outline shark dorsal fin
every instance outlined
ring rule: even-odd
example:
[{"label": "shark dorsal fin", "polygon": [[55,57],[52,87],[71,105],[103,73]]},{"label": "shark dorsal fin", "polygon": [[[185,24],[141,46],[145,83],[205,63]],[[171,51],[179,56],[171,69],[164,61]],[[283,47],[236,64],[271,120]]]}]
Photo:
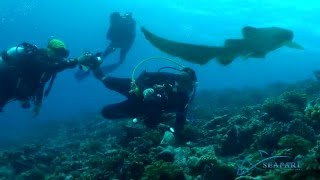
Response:
[{"label": "shark dorsal fin", "polygon": [[250,26],[245,26],[242,30],[242,34],[244,38],[250,38],[256,36],[256,35],[259,30],[257,28]]}]

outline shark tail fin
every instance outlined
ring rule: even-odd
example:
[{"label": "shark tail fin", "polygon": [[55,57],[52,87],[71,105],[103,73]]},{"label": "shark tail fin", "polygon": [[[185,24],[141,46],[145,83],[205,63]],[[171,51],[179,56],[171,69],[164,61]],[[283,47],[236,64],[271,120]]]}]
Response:
[{"label": "shark tail fin", "polygon": [[223,55],[224,49],[225,48],[213,46],[191,44],[180,42],[175,41],[158,36],[149,31],[145,28],[141,26],[141,30],[147,40],[155,47],[161,51],[166,53],[175,57],[178,57],[188,62],[202,65],[207,63],[213,59]]}]

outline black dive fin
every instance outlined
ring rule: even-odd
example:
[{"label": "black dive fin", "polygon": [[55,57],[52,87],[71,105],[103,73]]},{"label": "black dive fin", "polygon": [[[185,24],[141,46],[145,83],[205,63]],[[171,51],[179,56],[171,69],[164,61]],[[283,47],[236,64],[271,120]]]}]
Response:
[{"label": "black dive fin", "polygon": [[74,75],[75,79],[79,80],[77,81],[82,81],[88,77],[90,76],[90,71],[83,71],[82,69],[78,69],[76,73]]},{"label": "black dive fin", "polygon": [[189,62],[203,65],[207,63],[214,58],[221,57],[224,52],[224,48],[220,47],[216,47],[201,45],[196,45],[178,42],[177,42],[160,37],[152,33],[143,27],[141,29],[146,39],[154,46],[160,50],[164,52],[173,56],[181,58]]}]

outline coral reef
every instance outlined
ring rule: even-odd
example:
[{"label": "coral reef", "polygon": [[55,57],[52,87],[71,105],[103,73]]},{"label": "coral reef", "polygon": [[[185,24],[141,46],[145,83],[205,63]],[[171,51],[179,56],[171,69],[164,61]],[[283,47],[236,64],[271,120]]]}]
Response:
[{"label": "coral reef", "polygon": [[[174,122],[174,115],[168,114],[163,117],[161,124],[151,130],[141,122],[133,123],[131,119],[113,122],[106,120],[95,114],[81,117],[77,120],[60,120],[57,125],[50,122],[41,126],[43,134],[29,142],[20,142],[21,146],[13,147],[4,147],[0,152],[0,179],[43,179],[54,180],[93,179],[171,179],[205,180],[218,179],[315,179],[319,178],[320,160],[320,99],[320,83],[309,80],[290,84],[277,83],[261,89],[253,88],[206,91],[199,92],[192,107],[183,134],[185,144],[177,144],[175,140],[175,133],[168,131]],[[281,163],[282,161],[290,163],[298,163],[299,170],[294,168],[265,168],[263,163]]]},{"label": "coral reef", "polygon": [[293,156],[298,156],[296,155],[302,154],[304,155],[308,153],[308,149],[309,151],[312,146],[312,143],[309,141],[299,136],[293,135],[288,135],[281,137],[278,143],[278,144],[280,147],[281,148],[288,149],[292,149]]},{"label": "coral reef", "polygon": [[273,120],[278,121],[286,122],[291,120],[294,116],[294,114],[297,110],[297,112],[302,112],[305,108],[307,101],[307,95],[304,93],[292,91],[288,92],[285,92],[278,97],[274,98],[269,98],[264,102],[263,107],[266,112]]},{"label": "coral reef", "polygon": [[175,164],[174,163],[166,162],[159,160],[161,161],[156,161],[149,165],[145,167],[145,170],[142,180],[148,180],[152,179],[157,180],[174,180],[178,179],[180,180],[185,179],[184,173],[182,168]]}]

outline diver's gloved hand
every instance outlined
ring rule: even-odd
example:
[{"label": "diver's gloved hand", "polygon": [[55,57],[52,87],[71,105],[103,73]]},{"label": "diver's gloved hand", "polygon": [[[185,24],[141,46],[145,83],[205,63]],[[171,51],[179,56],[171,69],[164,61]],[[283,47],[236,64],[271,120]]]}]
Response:
[{"label": "diver's gloved hand", "polygon": [[81,67],[84,71],[87,71],[91,69],[95,69],[100,66],[100,65],[102,62],[102,60],[100,56],[98,55],[100,54],[95,55],[91,53],[84,53],[84,54],[78,57],[77,59]]},{"label": "diver's gloved hand", "polygon": [[153,96],[155,92],[153,88],[147,88],[149,89],[145,89],[143,92],[144,100],[148,100],[149,99]]},{"label": "diver's gloved hand", "polygon": [[39,115],[41,109],[41,105],[35,105],[34,109],[33,110],[33,118]]}]

